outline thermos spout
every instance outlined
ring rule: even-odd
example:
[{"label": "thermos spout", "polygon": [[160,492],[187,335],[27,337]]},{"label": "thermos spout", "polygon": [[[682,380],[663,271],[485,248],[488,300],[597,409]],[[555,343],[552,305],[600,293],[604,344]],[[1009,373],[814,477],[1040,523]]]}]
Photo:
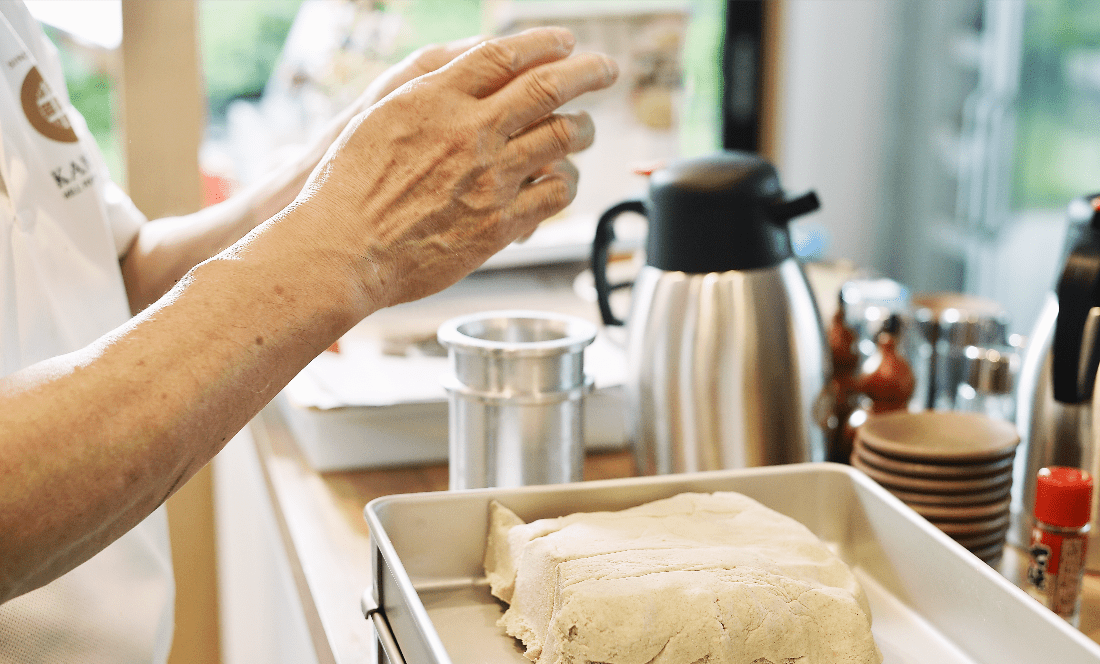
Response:
[{"label": "thermos spout", "polygon": [[769,210],[769,214],[774,220],[785,223],[795,218],[816,210],[821,206],[819,200],[814,190],[792,199],[782,201],[772,206]]}]

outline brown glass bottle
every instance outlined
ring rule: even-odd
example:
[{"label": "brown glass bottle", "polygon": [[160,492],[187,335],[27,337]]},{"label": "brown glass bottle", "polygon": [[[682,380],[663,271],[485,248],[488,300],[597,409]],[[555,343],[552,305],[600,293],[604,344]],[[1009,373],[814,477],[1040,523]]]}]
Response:
[{"label": "brown glass bottle", "polygon": [[877,339],[880,361],[873,371],[860,380],[860,389],[870,400],[870,412],[876,414],[906,409],[915,389],[915,377],[909,363],[900,353],[898,347],[898,335],[900,328],[900,321],[895,314],[887,320]]},{"label": "brown glass bottle", "polygon": [[878,350],[879,362],[869,373],[856,379],[856,391],[862,397],[845,422],[840,450],[850,457],[857,429],[869,416],[907,409],[915,390],[915,376],[909,363],[901,354],[898,347],[900,327],[900,318],[893,314],[886,321],[876,340]]},{"label": "brown glass bottle", "polygon": [[856,334],[847,324],[845,302],[841,296],[827,333],[832,363],[832,372],[824,394],[822,411],[818,419],[825,433],[827,445],[826,458],[830,461],[847,463],[848,459],[843,440],[846,423],[858,404],[859,393],[856,386],[859,364],[859,356],[856,346]]}]

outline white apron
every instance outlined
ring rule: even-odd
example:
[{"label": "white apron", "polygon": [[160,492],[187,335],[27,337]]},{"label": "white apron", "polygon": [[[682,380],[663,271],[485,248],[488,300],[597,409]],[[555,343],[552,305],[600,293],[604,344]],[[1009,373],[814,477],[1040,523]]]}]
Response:
[{"label": "white apron", "polygon": [[[7,375],[35,362],[80,348],[129,319],[129,311],[118,261],[145,219],[118,187],[111,183],[102,158],[81,116],[71,107],[55,50],[21,2],[0,1],[0,197],[0,375]],[[164,507],[86,563],[47,586],[0,605],[0,663],[158,664],[167,660],[174,621],[174,588]]]}]

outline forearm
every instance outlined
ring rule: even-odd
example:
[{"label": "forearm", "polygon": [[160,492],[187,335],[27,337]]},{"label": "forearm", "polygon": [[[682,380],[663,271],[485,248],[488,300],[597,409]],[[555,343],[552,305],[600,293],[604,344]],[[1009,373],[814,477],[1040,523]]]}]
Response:
[{"label": "forearm", "polygon": [[86,349],[30,368],[0,383],[0,602],[42,584],[86,559],[141,520],[214,455],[294,374],[363,315],[361,293],[298,241],[267,236],[249,244],[239,256],[219,258],[198,266],[173,292],[123,328]]},{"label": "forearm", "polygon": [[[294,203],[216,258],[196,265],[170,292],[125,325],[82,350],[32,367],[0,380],[0,602],[46,582],[89,557],[147,515],[208,460],[309,361],[362,318],[380,308],[424,297],[452,285],[495,253],[570,203],[576,191],[577,172],[565,157],[591,145],[594,130],[588,115],[554,113],[557,107],[583,93],[612,85],[618,72],[613,62],[594,53],[568,57],[574,41],[567,31],[542,28],[481,45],[356,117],[336,140]],[[202,251],[230,242],[238,227]]]},{"label": "forearm", "polygon": [[132,312],[136,314],[154,302],[184,276],[192,267],[232,245],[259,224],[275,215],[292,202],[323,155],[326,146],[333,140],[348,118],[342,116],[336,119],[313,146],[279,168],[262,181],[234,195],[230,199],[189,215],[158,219],[143,225],[121,263],[122,271]]}]

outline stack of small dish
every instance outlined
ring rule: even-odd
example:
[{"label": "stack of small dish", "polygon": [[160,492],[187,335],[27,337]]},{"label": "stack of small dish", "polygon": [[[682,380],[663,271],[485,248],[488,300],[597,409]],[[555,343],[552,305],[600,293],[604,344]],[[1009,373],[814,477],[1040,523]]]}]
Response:
[{"label": "stack of small dish", "polygon": [[850,462],[984,561],[994,565],[1001,557],[1010,520],[1009,511],[1013,461],[1019,437],[1013,424],[976,414],[948,411],[926,411],[917,413],[901,412],[873,416],[859,428]]}]

